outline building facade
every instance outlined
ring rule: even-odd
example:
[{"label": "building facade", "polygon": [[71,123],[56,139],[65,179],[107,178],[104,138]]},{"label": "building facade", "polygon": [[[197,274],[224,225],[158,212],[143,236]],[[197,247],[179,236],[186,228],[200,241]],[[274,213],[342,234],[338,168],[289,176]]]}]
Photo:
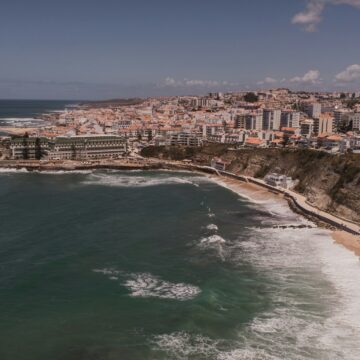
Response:
[{"label": "building facade", "polygon": [[84,136],[58,137],[52,140],[45,138],[17,138],[12,140],[10,146],[13,159],[34,159],[65,160],[93,159],[102,158],[116,158],[122,156],[126,151],[126,142],[124,138],[118,136],[108,135],[103,135],[99,136]]}]

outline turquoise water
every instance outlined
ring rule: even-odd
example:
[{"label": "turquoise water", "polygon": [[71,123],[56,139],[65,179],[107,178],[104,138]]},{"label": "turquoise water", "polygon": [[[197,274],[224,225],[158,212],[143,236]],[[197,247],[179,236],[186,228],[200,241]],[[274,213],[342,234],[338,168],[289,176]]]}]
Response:
[{"label": "turquoise water", "polygon": [[71,173],[35,173],[1,171],[0,176],[0,360],[97,359],[101,360],[128,359],[359,359],[359,262],[351,253],[332,243],[328,232],[315,227],[304,229],[278,229],[277,225],[299,225],[307,222],[283,205],[268,201],[254,203],[201,176],[188,173],[102,171]]}]

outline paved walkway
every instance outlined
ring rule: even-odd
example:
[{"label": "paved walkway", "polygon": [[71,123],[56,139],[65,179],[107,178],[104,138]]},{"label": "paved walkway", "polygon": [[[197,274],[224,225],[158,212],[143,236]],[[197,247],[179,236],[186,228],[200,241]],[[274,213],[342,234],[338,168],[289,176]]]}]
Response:
[{"label": "paved walkway", "polygon": [[319,209],[312,205],[307,201],[306,197],[302,195],[291,190],[273,187],[267,184],[262,180],[257,179],[249,177],[248,178],[251,182],[259,184],[260,186],[264,186],[278,192],[282,193],[287,196],[293,199],[297,206],[310,215],[314,216],[325,222],[326,222],[340,228],[341,229],[352,233],[360,236],[360,225],[350,221],[331,214]]}]

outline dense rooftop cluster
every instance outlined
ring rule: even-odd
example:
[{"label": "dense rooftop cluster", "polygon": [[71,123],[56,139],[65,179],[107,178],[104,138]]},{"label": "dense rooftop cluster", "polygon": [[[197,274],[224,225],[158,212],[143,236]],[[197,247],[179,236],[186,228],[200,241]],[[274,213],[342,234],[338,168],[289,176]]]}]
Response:
[{"label": "dense rooftop cluster", "polygon": [[51,121],[48,125],[33,131],[30,136],[51,138],[85,135],[115,135],[124,138],[132,149],[139,149],[150,144],[157,145],[176,145],[199,146],[205,142],[227,143],[235,146],[258,147],[295,147],[321,149],[335,153],[360,150],[360,93],[322,93],[292,92],[287,89],[274,89],[259,92],[217,93],[211,93],[206,96],[187,96],[148,98],[139,104],[121,105],[110,103],[99,107],[88,104],[49,115]]}]

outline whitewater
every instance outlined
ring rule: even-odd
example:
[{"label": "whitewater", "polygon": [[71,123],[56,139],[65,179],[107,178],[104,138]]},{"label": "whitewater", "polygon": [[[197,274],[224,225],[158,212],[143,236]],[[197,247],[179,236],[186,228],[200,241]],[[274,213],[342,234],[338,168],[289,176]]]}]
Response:
[{"label": "whitewater", "polygon": [[[47,359],[53,357],[52,349],[57,348],[65,358],[81,354],[101,359],[120,358],[123,354],[132,359],[293,359],[354,360],[360,358],[360,263],[358,257],[333,241],[329,230],[320,228],[297,214],[292,213],[286,204],[273,198],[252,199],[250,193],[231,191],[212,179],[188,172],[136,171],[32,172],[0,171],[0,215],[3,220],[0,228],[2,273],[0,277],[0,305],[3,310],[0,319],[0,347],[5,359]],[[15,348],[10,341],[17,334],[23,334],[23,343]],[[52,345],[44,351],[36,345],[41,338]],[[33,327],[38,322],[42,327]]]}]

